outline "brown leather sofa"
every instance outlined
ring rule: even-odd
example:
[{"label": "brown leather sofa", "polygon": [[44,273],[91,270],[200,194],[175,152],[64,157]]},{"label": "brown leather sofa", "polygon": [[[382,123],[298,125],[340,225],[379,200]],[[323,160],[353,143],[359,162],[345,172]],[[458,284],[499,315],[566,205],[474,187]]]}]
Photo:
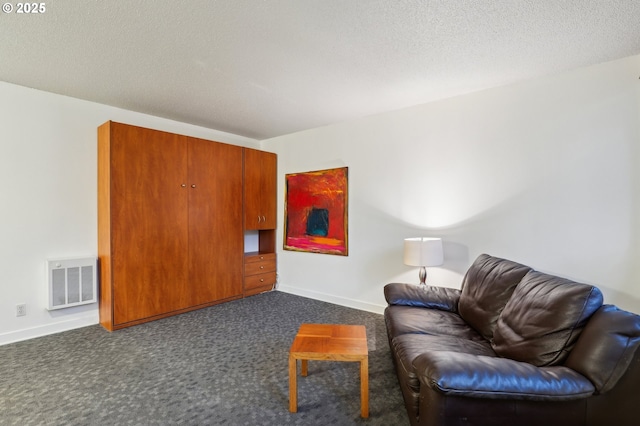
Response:
[{"label": "brown leather sofa", "polygon": [[393,283],[385,285],[384,291],[388,306],[385,311],[387,333],[400,386],[412,425],[489,425],[493,426],[536,425],[640,425],[640,316],[603,303],[603,296],[598,288],[536,271],[525,265],[483,254],[473,264],[464,277],[461,289]]}]

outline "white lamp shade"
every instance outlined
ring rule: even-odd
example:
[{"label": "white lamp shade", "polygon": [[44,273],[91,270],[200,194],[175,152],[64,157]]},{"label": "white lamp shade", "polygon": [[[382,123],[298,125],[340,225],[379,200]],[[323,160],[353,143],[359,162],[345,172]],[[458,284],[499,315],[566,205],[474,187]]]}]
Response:
[{"label": "white lamp shade", "polygon": [[441,238],[409,238],[404,240],[404,264],[412,266],[437,266],[443,264],[443,247]]}]

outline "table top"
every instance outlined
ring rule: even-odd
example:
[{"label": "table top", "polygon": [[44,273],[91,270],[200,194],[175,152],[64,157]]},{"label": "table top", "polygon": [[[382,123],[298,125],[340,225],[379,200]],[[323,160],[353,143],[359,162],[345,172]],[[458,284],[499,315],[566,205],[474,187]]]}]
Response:
[{"label": "table top", "polygon": [[366,332],[365,326],[361,325],[323,324],[302,324],[298,332],[290,349],[290,355],[300,358],[336,360],[360,360],[368,355]]}]

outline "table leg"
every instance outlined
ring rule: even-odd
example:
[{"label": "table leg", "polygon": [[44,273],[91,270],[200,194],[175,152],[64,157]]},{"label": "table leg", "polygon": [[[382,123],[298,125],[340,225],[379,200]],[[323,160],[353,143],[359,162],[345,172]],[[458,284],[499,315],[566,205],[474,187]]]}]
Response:
[{"label": "table leg", "polygon": [[291,354],[289,357],[289,411],[293,413],[297,412],[297,361]]},{"label": "table leg", "polygon": [[306,377],[308,374],[308,360],[304,359],[302,359],[301,362],[301,376],[302,376]]},{"label": "table leg", "polygon": [[368,369],[368,357],[365,357],[360,363],[361,387],[361,417],[365,418],[369,418],[369,402]]}]

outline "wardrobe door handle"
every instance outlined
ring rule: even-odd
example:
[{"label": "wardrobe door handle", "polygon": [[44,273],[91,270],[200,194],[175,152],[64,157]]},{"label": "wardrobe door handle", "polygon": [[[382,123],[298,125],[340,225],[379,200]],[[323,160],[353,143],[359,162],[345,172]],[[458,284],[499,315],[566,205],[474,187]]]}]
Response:
[{"label": "wardrobe door handle", "polygon": [[191,188],[196,188],[196,186],[197,185],[193,184],[192,183]]},{"label": "wardrobe door handle", "polygon": [[182,183],[184,184],[181,184],[181,187],[184,187],[182,188],[186,187],[186,184]]}]

